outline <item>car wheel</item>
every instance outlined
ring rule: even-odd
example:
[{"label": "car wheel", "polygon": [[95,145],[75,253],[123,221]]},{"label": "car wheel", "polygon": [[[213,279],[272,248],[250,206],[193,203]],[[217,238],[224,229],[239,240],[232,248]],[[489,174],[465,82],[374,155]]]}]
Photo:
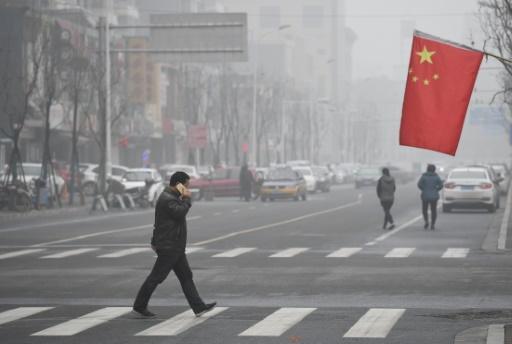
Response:
[{"label": "car wheel", "polygon": [[496,211],[496,207],[493,203],[493,205],[490,205],[488,208],[488,212],[491,213],[495,213]]},{"label": "car wheel", "polygon": [[261,201],[264,202],[268,201],[267,200],[267,198],[265,197],[261,197]]},{"label": "car wheel", "polygon": [[443,205],[442,208],[443,213],[447,213],[451,212],[451,207],[447,205]]},{"label": "car wheel", "polygon": [[270,198],[270,201],[273,202],[274,200],[274,198]]},{"label": "car wheel", "polygon": [[299,201],[300,198],[298,194],[294,196],[294,200],[297,201]]},{"label": "car wheel", "polygon": [[86,182],[82,187],[83,191],[86,196],[94,196],[95,191],[96,187],[96,183],[92,182]]},{"label": "car wheel", "polygon": [[195,201],[197,201],[201,200],[204,196],[204,191],[201,189],[197,195],[196,197],[195,195]]},{"label": "car wheel", "polygon": [[303,201],[306,201],[307,199],[307,195],[305,192],[304,195],[303,193],[301,197]]}]

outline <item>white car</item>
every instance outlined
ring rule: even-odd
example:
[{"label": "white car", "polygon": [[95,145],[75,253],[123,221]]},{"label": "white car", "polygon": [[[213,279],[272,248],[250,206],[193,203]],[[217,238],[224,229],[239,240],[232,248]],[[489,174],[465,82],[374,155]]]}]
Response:
[{"label": "white car", "polygon": [[155,182],[151,186],[148,191],[148,200],[153,206],[165,187],[163,180],[160,174],[156,169],[146,168],[137,168],[135,169],[129,169],[124,175],[121,181],[125,188],[125,192],[129,193],[138,192],[146,187],[146,180],[150,180]]},{"label": "white car", "polygon": [[192,179],[197,179],[201,178],[201,176],[195,166],[191,165],[168,164],[167,164],[160,167],[160,172],[162,176],[168,180],[175,172],[180,171],[187,173]]},{"label": "white car", "polygon": [[316,190],[316,186],[317,182],[311,167],[305,166],[294,166],[296,167],[292,167],[294,171],[296,171],[300,173],[304,178],[306,182],[307,191],[313,194]]},{"label": "white car", "polygon": [[449,212],[454,208],[460,208],[475,207],[484,208],[491,212],[495,212],[500,205],[500,190],[487,168],[483,167],[460,167],[454,169],[449,173],[442,192],[442,202],[443,212]]},{"label": "white car", "polygon": [[[23,172],[25,177],[25,182],[31,187],[33,187],[36,179],[40,178],[42,168],[42,164],[38,163],[22,163]],[[57,192],[60,193],[65,183],[64,179],[55,173],[55,182],[57,185]],[[55,194],[55,187],[52,180],[50,178],[50,172],[48,169],[48,174],[46,182],[46,187],[51,187],[52,194]],[[19,177],[21,180],[21,175]]]},{"label": "white car", "polygon": [[[95,189],[98,182],[99,168],[99,164],[82,163],[78,166],[80,171],[82,180],[81,181],[84,192],[88,197],[94,195]],[[128,171],[127,167],[119,165],[112,165],[111,173],[110,178],[120,181],[122,180],[124,174]]]}]

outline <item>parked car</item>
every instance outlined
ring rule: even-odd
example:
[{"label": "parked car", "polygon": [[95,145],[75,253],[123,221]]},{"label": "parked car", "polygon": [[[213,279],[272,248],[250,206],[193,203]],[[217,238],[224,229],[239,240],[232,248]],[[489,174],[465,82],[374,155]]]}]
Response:
[{"label": "parked car", "polygon": [[[42,163],[23,163],[22,166],[26,184],[32,188],[33,188],[35,184],[35,180],[41,177],[42,171]],[[50,171],[48,171],[48,175],[45,182],[47,187],[49,187],[53,194],[60,193],[64,187],[65,183],[64,179],[55,173],[55,183],[57,186],[56,190],[50,175]]]},{"label": "parked car", "polygon": [[[125,192],[131,194],[139,194],[142,192],[147,192],[147,199],[150,204],[154,205],[156,201],[165,187],[163,180],[160,174],[156,169],[146,168],[137,168],[135,169],[129,169],[123,176],[121,182],[123,184]],[[147,181],[151,181],[151,186],[147,189]]]},{"label": "parked car", "polygon": [[[240,175],[240,167],[227,167],[225,168],[216,169],[209,178],[191,179],[189,188],[195,200],[199,200],[203,198],[206,192],[212,192],[215,197],[219,197],[240,196],[240,183],[239,179]],[[254,174],[254,170],[250,171]]]},{"label": "parked car", "polygon": [[497,176],[503,178],[503,180],[500,184],[501,192],[501,194],[507,194],[510,187],[511,179],[511,174],[509,169],[507,165],[502,163],[494,163],[492,164],[491,165],[492,169],[496,172]]},{"label": "parked car", "polygon": [[365,186],[376,186],[378,181],[382,174],[380,167],[367,166],[365,167],[361,167],[356,173],[354,177],[355,189]]},{"label": "parked car", "polygon": [[200,177],[204,178],[210,176],[214,171],[213,167],[212,166],[208,166],[204,165],[202,166],[198,166],[197,171],[199,173]]},{"label": "parked car", "polygon": [[302,177],[299,172],[295,171],[289,167],[282,168],[274,168],[269,170],[267,177],[263,183],[260,192],[261,201],[265,202],[267,199],[272,201],[276,199],[293,199],[297,202],[301,198],[304,202],[307,198],[307,188],[305,180]]},{"label": "parked car", "polygon": [[307,166],[295,166],[293,167],[292,167],[294,171],[298,171],[305,180],[306,181],[307,191],[313,194],[316,190],[316,179],[313,172],[312,168]]},{"label": "parked car", "polygon": [[169,164],[160,167],[160,172],[162,176],[163,177],[167,180],[169,180],[172,175],[173,174],[178,171],[182,171],[188,174],[191,178],[192,179],[197,179],[201,178],[201,176],[198,171],[194,165]]},{"label": "parked car", "polygon": [[95,190],[98,180],[98,173],[94,171],[98,166],[97,164],[83,163],[79,165],[79,170],[82,187],[82,189],[85,195],[90,196],[94,195]]},{"label": "parked car", "polygon": [[483,167],[465,167],[455,168],[449,173],[442,192],[442,204],[443,212],[449,212],[455,208],[476,207],[484,208],[491,212],[495,212],[500,206],[500,190],[495,181],[489,169],[482,166]]},{"label": "parked car", "polygon": [[[93,196],[95,191],[96,186],[98,182],[98,178],[100,170],[99,164],[84,163],[79,164],[79,168],[81,175],[82,188],[86,196]],[[111,165],[111,173],[108,177],[116,180],[121,182],[124,175],[128,170],[128,168],[124,166],[118,165]]]},{"label": "parked car", "polygon": [[313,166],[312,168],[316,181],[316,185],[315,187],[317,191],[328,192],[330,191],[332,181],[331,176],[327,167],[321,166]]}]

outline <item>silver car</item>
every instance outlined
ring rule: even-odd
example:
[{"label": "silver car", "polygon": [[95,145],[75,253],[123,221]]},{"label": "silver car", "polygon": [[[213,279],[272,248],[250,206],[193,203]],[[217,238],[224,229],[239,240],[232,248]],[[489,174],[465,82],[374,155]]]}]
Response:
[{"label": "silver car", "polygon": [[483,167],[460,167],[454,169],[449,173],[442,192],[442,204],[443,212],[449,212],[455,208],[484,208],[491,212],[495,212],[500,205],[500,190],[488,168]]}]

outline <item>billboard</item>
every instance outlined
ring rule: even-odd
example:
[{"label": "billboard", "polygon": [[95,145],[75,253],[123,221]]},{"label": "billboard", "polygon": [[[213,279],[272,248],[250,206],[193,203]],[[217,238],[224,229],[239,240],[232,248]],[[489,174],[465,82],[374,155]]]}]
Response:
[{"label": "billboard", "polygon": [[[150,48],[153,53],[152,57],[155,61],[163,63],[190,62],[244,62],[248,60],[247,28],[247,14],[243,13],[181,13],[177,14],[154,14],[150,16],[151,25],[150,34]],[[161,51],[161,53],[156,52],[155,50]]]}]

